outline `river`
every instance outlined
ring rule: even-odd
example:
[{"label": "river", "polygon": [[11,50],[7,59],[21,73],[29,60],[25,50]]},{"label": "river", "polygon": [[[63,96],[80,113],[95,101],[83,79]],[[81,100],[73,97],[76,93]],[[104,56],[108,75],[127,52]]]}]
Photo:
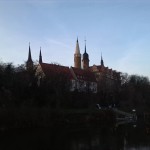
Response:
[{"label": "river", "polygon": [[64,128],[57,127],[50,129],[51,128],[18,129],[13,129],[5,130],[0,132],[0,149],[3,150],[7,149],[9,150],[13,149],[26,150],[77,150],[150,150],[150,135],[146,134],[145,130],[144,129],[140,129],[131,125],[127,125],[129,126],[120,126],[116,128],[104,127],[99,128],[95,127],[79,128]]}]

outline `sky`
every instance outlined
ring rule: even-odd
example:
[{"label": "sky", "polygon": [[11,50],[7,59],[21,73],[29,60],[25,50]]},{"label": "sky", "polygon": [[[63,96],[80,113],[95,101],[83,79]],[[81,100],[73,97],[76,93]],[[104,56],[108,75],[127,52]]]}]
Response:
[{"label": "sky", "polygon": [[39,56],[40,46],[42,51],[43,62],[48,63],[57,63],[66,66],[74,66],[74,55],[77,37],[79,41],[80,51],[83,55],[85,44],[85,38],[86,40],[86,46],[90,61],[91,67],[93,64],[100,65],[101,53],[102,53],[105,66],[124,73],[128,73],[129,75],[134,74],[150,77],[150,0],[0,0],[0,61],[5,62],[11,62],[15,65],[24,64],[28,57],[29,41],[31,46],[32,59],[37,63]]}]

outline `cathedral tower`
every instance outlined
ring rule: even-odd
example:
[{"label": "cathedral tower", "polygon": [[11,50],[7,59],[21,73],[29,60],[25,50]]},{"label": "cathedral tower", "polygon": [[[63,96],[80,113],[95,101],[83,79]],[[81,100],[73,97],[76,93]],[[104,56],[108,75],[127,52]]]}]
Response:
[{"label": "cathedral tower", "polygon": [[83,65],[83,69],[88,69],[89,67],[89,56],[87,52],[86,51],[86,42],[85,44],[85,52],[84,52],[82,61]]},{"label": "cathedral tower", "polygon": [[77,39],[76,46],[74,57],[74,67],[79,68],[81,68],[81,57],[79,45],[78,41],[78,37]]},{"label": "cathedral tower", "polygon": [[28,59],[26,63],[26,66],[27,70],[33,70],[33,63],[31,54],[30,43],[29,44],[29,50],[28,55]]},{"label": "cathedral tower", "polygon": [[42,62],[42,57],[41,48],[40,46],[40,49],[39,60],[40,65]]}]

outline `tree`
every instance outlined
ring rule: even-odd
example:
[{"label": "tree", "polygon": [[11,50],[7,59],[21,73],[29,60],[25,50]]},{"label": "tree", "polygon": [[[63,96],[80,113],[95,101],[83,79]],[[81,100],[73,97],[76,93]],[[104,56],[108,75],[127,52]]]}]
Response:
[{"label": "tree", "polygon": [[120,95],[121,95],[121,101],[122,105],[123,105],[131,109],[135,108],[140,110],[140,111],[145,109],[150,106],[149,104],[150,104],[149,100],[150,96],[149,92],[150,90],[150,83],[148,78],[143,76],[135,75],[131,75],[129,76],[125,76],[123,79]]}]

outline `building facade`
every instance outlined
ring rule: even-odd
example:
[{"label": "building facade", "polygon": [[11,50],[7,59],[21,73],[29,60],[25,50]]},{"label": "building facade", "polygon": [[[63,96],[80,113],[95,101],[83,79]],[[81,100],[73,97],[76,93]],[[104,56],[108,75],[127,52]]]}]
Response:
[{"label": "building facade", "polygon": [[[86,42],[85,45],[85,49],[83,55],[81,55],[80,50],[78,38],[77,38],[74,56],[74,67],[62,66],[60,65],[43,63],[42,56],[41,47],[40,50],[39,59],[39,63],[36,70],[36,75],[38,78],[38,85],[40,85],[41,80],[45,78],[47,76],[51,77],[53,75],[63,74],[64,75],[70,80],[70,91],[74,91],[77,90],[80,92],[90,92],[95,93],[97,92],[99,87],[104,85],[104,81],[105,81],[105,85],[109,87],[113,87],[115,85],[119,85],[120,83],[120,72],[110,69],[109,68],[104,66],[104,62],[102,56],[101,54],[101,56],[100,65],[96,65],[90,66],[89,63],[89,56],[87,52],[86,46]],[[33,65],[33,61],[32,61],[30,45],[29,46],[29,50],[28,59],[26,63],[27,65],[27,69],[31,68]]]}]

